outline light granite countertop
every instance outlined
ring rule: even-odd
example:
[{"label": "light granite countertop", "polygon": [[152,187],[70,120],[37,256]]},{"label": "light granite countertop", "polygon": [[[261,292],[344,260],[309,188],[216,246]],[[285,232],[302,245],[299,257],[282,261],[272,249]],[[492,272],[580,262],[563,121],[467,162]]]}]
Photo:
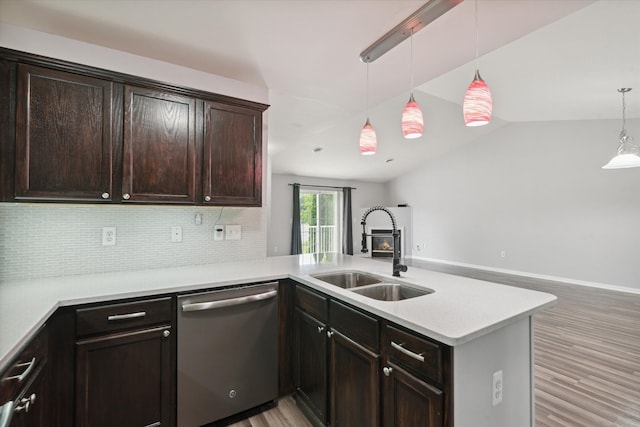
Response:
[{"label": "light granite countertop", "polygon": [[[271,257],[257,260],[170,268],[60,277],[4,283],[0,283],[0,370],[11,359],[58,307],[169,293],[177,293],[261,281],[280,279],[289,277],[339,299],[448,345],[457,346],[494,331],[554,304],[557,297],[549,294],[411,267],[400,279],[391,277],[391,264],[358,257],[329,254],[321,257],[310,255]],[[397,302],[378,301],[315,279],[310,275],[330,271],[353,270],[372,273],[393,280],[432,290],[431,294]]]}]

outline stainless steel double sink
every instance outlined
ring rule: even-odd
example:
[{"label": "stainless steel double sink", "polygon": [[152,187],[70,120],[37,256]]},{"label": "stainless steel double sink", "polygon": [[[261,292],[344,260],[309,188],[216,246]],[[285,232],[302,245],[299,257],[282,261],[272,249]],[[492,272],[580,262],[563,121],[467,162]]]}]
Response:
[{"label": "stainless steel double sink", "polygon": [[420,288],[401,283],[389,281],[388,279],[365,273],[356,271],[344,271],[340,272],[327,273],[312,275],[312,277],[325,282],[351,291],[370,298],[382,301],[399,301],[426,295],[434,292],[430,289]]}]

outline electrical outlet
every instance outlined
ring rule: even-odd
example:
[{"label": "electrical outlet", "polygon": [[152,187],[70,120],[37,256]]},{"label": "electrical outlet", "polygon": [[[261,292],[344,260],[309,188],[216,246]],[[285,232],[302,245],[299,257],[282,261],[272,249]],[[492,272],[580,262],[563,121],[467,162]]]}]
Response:
[{"label": "electrical outlet", "polygon": [[182,242],[182,227],[178,226],[175,226],[171,227],[171,242],[177,243],[178,242]]},{"label": "electrical outlet", "polygon": [[200,213],[196,213],[194,217],[194,221],[195,225],[202,225],[202,214]]},{"label": "electrical outlet", "polygon": [[493,373],[492,390],[492,403],[494,407],[502,402],[504,392],[503,387],[503,382],[502,369]]},{"label": "electrical outlet", "polygon": [[116,244],[116,227],[103,227],[102,230],[102,245],[105,246],[115,246]]}]

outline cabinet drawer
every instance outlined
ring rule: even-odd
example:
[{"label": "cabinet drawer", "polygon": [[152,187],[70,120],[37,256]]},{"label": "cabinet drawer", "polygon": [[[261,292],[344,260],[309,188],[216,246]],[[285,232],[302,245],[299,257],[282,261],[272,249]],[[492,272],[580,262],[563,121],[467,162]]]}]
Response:
[{"label": "cabinet drawer", "polygon": [[443,354],[445,349],[443,345],[415,335],[399,329],[391,325],[387,325],[384,332],[383,344],[385,353],[389,361],[394,362],[420,378],[432,380],[441,383],[443,382]]},{"label": "cabinet drawer", "polygon": [[377,319],[362,312],[331,299],[330,304],[330,321],[331,327],[360,344],[373,351],[379,352],[379,332]]},{"label": "cabinet drawer", "polygon": [[76,310],[76,336],[80,337],[84,336],[118,331],[149,326],[161,323],[170,323],[172,302],[170,297],[157,299],[126,303],[105,305],[101,306],[81,309]]},{"label": "cabinet drawer", "polygon": [[302,286],[297,286],[295,294],[295,305],[302,310],[308,313],[320,321],[326,323],[328,319],[328,308],[327,306],[328,298],[325,296]]}]

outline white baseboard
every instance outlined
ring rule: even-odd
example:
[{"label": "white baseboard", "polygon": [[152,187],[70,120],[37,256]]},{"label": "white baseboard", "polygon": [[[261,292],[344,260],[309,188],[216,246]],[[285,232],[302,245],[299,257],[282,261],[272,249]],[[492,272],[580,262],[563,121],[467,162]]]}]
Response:
[{"label": "white baseboard", "polygon": [[573,279],[539,274],[498,268],[472,264],[463,263],[445,260],[415,256],[408,256],[409,259],[419,260],[441,264],[463,267],[472,268],[481,270],[533,278],[570,284],[604,289],[636,294],[640,294],[640,289],[628,287],[605,284],[596,282],[592,282]]}]

